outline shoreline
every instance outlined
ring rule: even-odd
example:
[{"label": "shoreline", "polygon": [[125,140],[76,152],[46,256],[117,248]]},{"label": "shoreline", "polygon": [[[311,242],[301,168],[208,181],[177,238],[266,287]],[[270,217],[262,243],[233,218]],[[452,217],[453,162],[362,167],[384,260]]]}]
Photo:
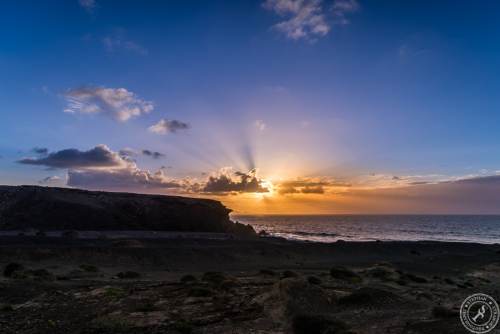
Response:
[{"label": "shoreline", "polygon": [[[259,239],[271,239],[284,240],[294,242],[329,244],[340,242],[354,243],[375,242],[428,242],[451,243],[457,243],[487,245],[500,245],[500,239],[496,242],[485,242],[466,240],[458,240],[448,239],[444,240],[416,239],[412,240],[404,239],[366,239],[342,238],[341,236],[331,241],[313,240],[306,238],[296,238],[283,236],[284,233],[267,233],[269,235],[252,237],[244,236],[240,236],[228,233],[206,232],[163,231],[143,230],[117,230],[113,231],[85,230],[74,231],[56,230],[43,231],[43,237],[69,239],[69,240],[82,239],[90,240],[97,239],[149,239],[153,240],[172,239],[211,239],[215,240],[242,239],[252,238]],[[40,238],[35,230],[30,231],[16,230],[2,230],[0,233],[0,238],[12,238],[17,237],[24,238]],[[63,235],[69,232],[73,235]],[[310,233],[303,233],[308,235]]]}]

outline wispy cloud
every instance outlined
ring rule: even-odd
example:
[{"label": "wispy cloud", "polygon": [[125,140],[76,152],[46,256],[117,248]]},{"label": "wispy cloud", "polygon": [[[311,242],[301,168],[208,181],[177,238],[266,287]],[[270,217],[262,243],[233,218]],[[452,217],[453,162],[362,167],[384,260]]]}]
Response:
[{"label": "wispy cloud", "polygon": [[142,152],[143,155],[150,157],[154,159],[158,159],[166,157],[165,156],[164,154],[156,151],[146,150],[148,149],[143,149]]},{"label": "wispy cloud", "polygon": [[263,4],[264,8],[273,12],[284,19],[272,28],[284,34],[288,38],[294,40],[298,40],[302,39],[312,41],[325,36],[331,31],[332,25],[337,24],[345,25],[349,23],[347,15],[358,10],[359,6],[356,0],[337,0],[329,4],[324,3],[322,0],[266,0]]},{"label": "wispy cloud", "polygon": [[153,103],[139,98],[136,94],[124,88],[85,87],[80,88],[71,89],[64,94],[68,106],[63,110],[68,113],[97,114],[105,114],[119,121],[123,122],[135,117],[151,112],[154,108]]},{"label": "wispy cloud", "polygon": [[124,29],[115,29],[112,33],[106,36],[101,40],[107,52],[112,53],[122,50],[133,52],[137,54],[145,56],[149,53],[148,49],[136,42],[126,37],[126,33]]},{"label": "wispy cloud", "polygon": [[262,120],[256,120],[254,123],[255,127],[260,131],[264,131],[267,127],[267,124]]},{"label": "wispy cloud", "polygon": [[49,151],[48,148],[40,147],[34,147],[32,150],[32,152],[38,155],[43,155],[41,156],[47,155]]},{"label": "wispy cloud", "polygon": [[96,1],[94,0],[78,0],[79,5],[87,11],[89,12],[93,12],[96,9],[97,5]]},{"label": "wispy cloud", "polygon": [[185,130],[190,128],[190,125],[186,123],[176,120],[170,120],[162,119],[153,125],[148,128],[149,131],[160,135],[165,135],[169,133],[175,133],[181,130]]},{"label": "wispy cloud", "polygon": [[332,7],[333,19],[333,23],[336,24],[345,25],[350,23],[349,18],[348,20],[347,15],[358,11],[360,7],[358,2],[355,0],[335,0]]}]

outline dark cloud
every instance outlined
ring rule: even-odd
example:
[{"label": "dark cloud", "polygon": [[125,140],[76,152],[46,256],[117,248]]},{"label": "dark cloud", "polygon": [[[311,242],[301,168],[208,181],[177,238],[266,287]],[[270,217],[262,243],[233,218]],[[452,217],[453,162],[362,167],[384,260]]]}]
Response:
[{"label": "dark cloud", "polygon": [[154,159],[157,159],[165,157],[165,155],[159,152],[147,150],[148,149],[144,149],[143,151],[142,149],[142,154],[146,156],[151,157]]},{"label": "dark cloud", "polygon": [[81,151],[77,149],[67,149],[51,153],[44,157],[34,158],[25,158],[18,161],[17,162],[22,164],[43,166],[51,168],[81,168],[104,167],[117,167],[122,166],[126,163],[118,154],[112,151],[105,145],[99,145],[94,148],[87,151]]},{"label": "dark cloud", "polygon": [[134,166],[126,168],[114,169],[74,170],[68,170],[68,186],[90,189],[105,190],[129,190],[136,191],[142,189],[163,189],[180,188],[181,184],[175,181],[167,179],[161,170],[154,173],[147,171],[141,170]]},{"label": "dark cloud", "polygon": [[47,155],[49,151],[48,148],[36,147],[32,149],[32,152],[39,155]]},{"label": "dark cloud", "polygon": [[203,188],[202,187],[202,192],[211,193],[227,193],[236,192],[240,193],[247,192],[258,192],[260,193],[267,192],[270,190],[262,186],[262,181],[256,177],[256,173],[255,168],[248,173],[237,172],[233,174],[236,176],[236,180],[233,179],[230,174],[223,173],[218,176],[210,176],[207,182]]},{"label": "dark cloud", "polygon": [[120,150],[119,151],[119,155],[122,157],[132,157],[138,154],[137,153],[135,150],[129,148],[125,148]]},{"label": "dark cloud", "polygon": [[161,119],[160,121],[153,125],[149,127],[149,131],[150,131],[157,134],[164,135],[170,133],[175,133],[179,131],[180,130],[185,130],[191,127],[190,126],[190,125],[186,123],[176,120],[171,120]]}]

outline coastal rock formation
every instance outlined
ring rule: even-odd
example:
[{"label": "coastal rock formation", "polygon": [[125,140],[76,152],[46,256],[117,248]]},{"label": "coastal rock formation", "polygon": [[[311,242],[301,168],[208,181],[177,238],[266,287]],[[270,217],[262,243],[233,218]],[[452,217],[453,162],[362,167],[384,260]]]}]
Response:
[{"label": "coastal rock formation", "polygon": [[229,218],[230,209],[223,206],[220,202],[213,200],[172,196],[103,192],[64,188],[56,188],[33,186],[0,186],[0,230],[19,230],[26,229],[49,230],[86,230],[90,231],[109,230],[142,230],[229,233],[255,235],[254,230],[249,226],[232,222]]}]

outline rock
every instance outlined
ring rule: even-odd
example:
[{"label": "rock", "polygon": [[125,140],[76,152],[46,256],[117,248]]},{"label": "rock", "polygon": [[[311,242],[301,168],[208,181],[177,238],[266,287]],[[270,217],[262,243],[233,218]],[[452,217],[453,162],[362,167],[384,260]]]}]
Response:
[{"label": "rock", "polygon": [[0,186],[0,230],[22,230],[26,229],[47,230],[91,230],[95,231],[112,230],[143,230],[232,233],[247,236],[256,236],[255,232],[251,226],[232,222],[229,218],[230,210],[216,200],[172,196],[90,191],[75,189],[32,186]]},{"label": "rock", "polygon": [[4,269],[3,274],[6,277],[12,277],[15,272],[22,271],[24,270],[24,266],[22,264],[16,263],[10,263],[6,265]]},{"label": "rock", "polygon": [[329,297],[322,288],[316,285],[309,284],[306,280],[297,278],[287,278],[279,281],[274,285],[272,290],[255,298],[254,302],[261,306],[265,311],[274,321],[290,325],[294,317],[300,315],[319,315],[331,313],[334,300],[330,299],[336,297]]}]

